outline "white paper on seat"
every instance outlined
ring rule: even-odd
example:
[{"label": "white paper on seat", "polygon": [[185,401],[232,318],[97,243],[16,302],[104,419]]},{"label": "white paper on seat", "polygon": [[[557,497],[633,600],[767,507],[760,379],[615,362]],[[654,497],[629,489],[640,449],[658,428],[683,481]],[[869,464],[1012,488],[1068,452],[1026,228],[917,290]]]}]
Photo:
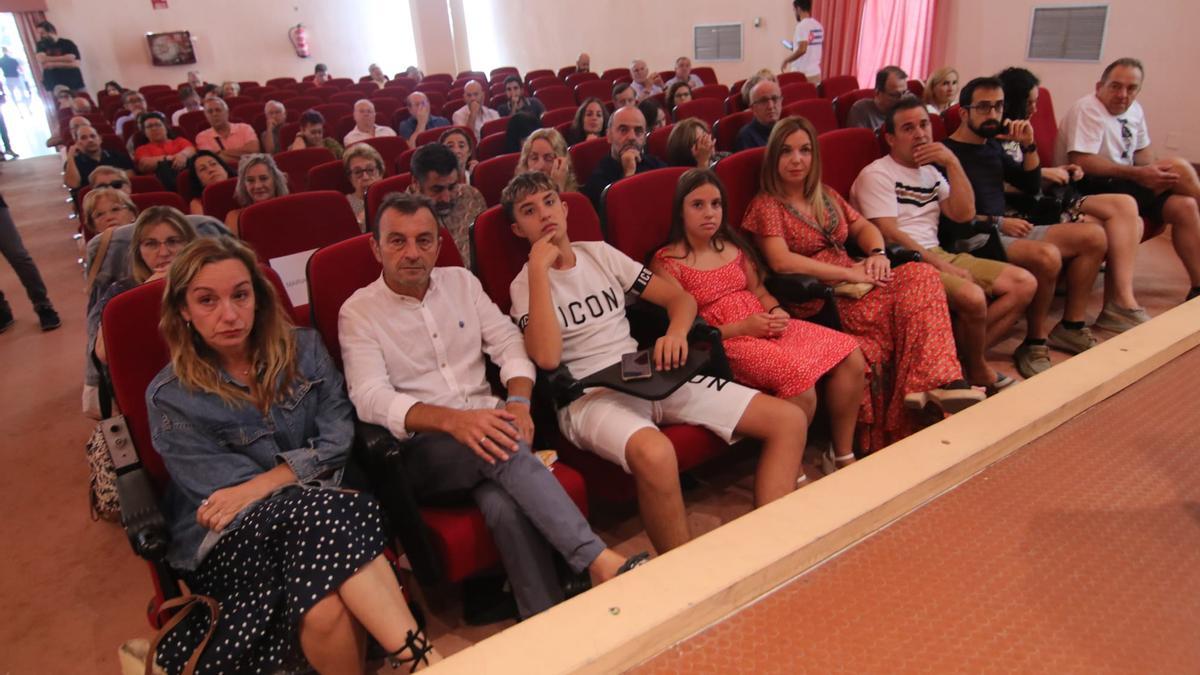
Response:
[{"label": "white paper on seat", "polygon": [[300,307],[309,303],[306,279],[306,271],[307,261],[317,249],[315,248],[310,250],[271,259],[269,263],[281,279],[293,306]]}]

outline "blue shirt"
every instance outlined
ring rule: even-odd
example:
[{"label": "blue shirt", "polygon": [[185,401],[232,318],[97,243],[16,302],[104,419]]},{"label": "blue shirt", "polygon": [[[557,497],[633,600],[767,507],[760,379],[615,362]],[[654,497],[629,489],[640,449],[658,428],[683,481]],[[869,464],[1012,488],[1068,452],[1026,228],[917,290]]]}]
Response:
[{"label": "blue shirt", "polygon": [[734,147],[735,152],[753,148],[766,146],[772,129],[773,125],[766,125],[762,124],[753,118],[752,120],[741,128],[735,138]]},{"label": "blue shirt", "polygon": [[[396,128],[398,135],[406,139],[411,139],[416,129],[417,121],[414,117],[409,117],[401,122]],[[431,115],[426,126],[426,130],[450,126],[450,121],[443,117]]]},{"label": "blue shirt", "polygon": [[[218,534],[199,525],[195,516],[200,503],[218,489],[239,485],[285,462],[290,466],[302,487],[335,487],[339,485],[354,433],[351,407],[342,378],[315,331],[298,327],[294,332],[298,378],[284,401],[275,403],[265,416],[247,401],[230,405],[214,394],[188,389],[178,380],[170,363],[156,376],[147,389],[146,400],[153,443],[172,478],[162,505],[172,534],[167,560],[176,569],[195,570],[222,536],[237,529],[251,504]],[[240,387],[224,370],[222,380]],[[272,494],[268,499],[285,490],[298,488],[294,484]]]}]

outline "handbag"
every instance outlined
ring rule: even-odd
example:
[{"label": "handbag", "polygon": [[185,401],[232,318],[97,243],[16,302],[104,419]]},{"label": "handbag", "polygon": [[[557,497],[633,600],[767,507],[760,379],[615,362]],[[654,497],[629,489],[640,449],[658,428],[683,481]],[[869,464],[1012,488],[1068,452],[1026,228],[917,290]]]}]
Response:
[{"label": "handbag", "polygon": [[111,390],[103,371],[97,364],[100,374],[98,395],[101,420],[94,428],[86,444],[86,456],[89,468],[89,501],[92,520],[118,521],[121,514],[118,494],[116,486],[117,478],[115,466],[102,428],[116,420],[123,425],[123,415],[113,415]]},{"label": "handbag", "polygon": [[1050,225],[1066,222],[1074,222],[1079,216],[1078,208],[1082,198],[1080,191],[1073,182],[1045,187],[1038,195],[1029,195],[1022,193],[1006,193],[1006,204],[1009,211],[1035,225]]},{"label": "handbag", "polygon": [[185,664],[181,675],[193,675],[199,660],[215,631],[220,611],[218,602],[212,597],[195,594],[189,594],[164,602],[159,608],[159,613],[170,610],[178,610],[162,627],[150,642],[145,658],[143,675],[154,675],[159,671],[155,659],[158,646],[163,639],[197,607],[203,607],[208,610],[210,620],[206,633]]}]

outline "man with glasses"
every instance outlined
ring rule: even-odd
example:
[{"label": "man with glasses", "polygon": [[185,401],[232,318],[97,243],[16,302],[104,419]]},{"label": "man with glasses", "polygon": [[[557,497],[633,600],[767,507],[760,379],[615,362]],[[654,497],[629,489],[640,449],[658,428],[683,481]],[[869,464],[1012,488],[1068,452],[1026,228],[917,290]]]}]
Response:
[{"label": "man with glasses", "polygon": [[1142,87],[1145,69],[1139,59],[1121,58],[1106,66],[1094,92],[1078,100],[1063,117],[1057,140],[1056,157],[1060,162],[1076,164],[1086,173],[1078,187],[1086,194],[1116,193],[1132,195],[1137,202],[1139,214],[1150,221],[1172,225],[1172,243],[1189,276],[1189,300],[1200,295],[1200,180],[1194,167],[1181,157],[1158,159],[1152,147],[1144,112],[1136,98]]},{"label": "man with glasses", "polygon": [[115,120],[114,125],[114,129],[120,134],[127,134],[126,138],[131,137],[138,129],[130,126],[127,132],[124,125],[128,122],[137,120],[141,114],[147,112],[147,102],[145,98],[141,93],[134,90],[126,90],[122,95],[122,103],[126,113]]},{"label": "man with glasses", "polygon": [[103,148],[101,144],[101,136],[95,128],[89,124],[76,127],[74,131],[74,143],[67,149],[67,157],[64,167],[64,182],[72,191],[73,195],[90,177],[99,166],[109,166],[132,170],[133,166],[126,154],[115,154]]},{"label": "man with glasses", "polygon": [[753,120],[740,129],[735,139],[734,146],[735,153],[746,149],[766,146],[773,126],[780,119],[782,108],[782,97],[779,85],[774,80],[761,80],[751,88],[750,102]]},{"label": "man with glasses", "polygon": [[440,143],[430,143],[419,148],[413,155],[411,161],[411,173],[414,181],[408,191],[423,195],[432,201],[434,213],[438,220],[451,234],[464,262],[468,268],[472,266],[469,229],[477,216],[487,208],[484,198],[478,190],[462,181],[458,160],[450,149]]},{"label": "man with glasses", "polygon": [[602,191],[609,185],[627,177],[653,169],[663,168],[667,165],[661,160],[645,152],[647,129],[646,121],[641,111],[636,107],[621,107],[611,116],[607,132],[607,138],[611,147],[610,154],[601,159],[581,191],[588,196],[599,213],[601,206]]},{"label": "man with glasses", "polygon": [[866,128],[874,131],[883,126],[888,112],[910,93],[907,88],[907,73],[897,66],[887,66],[876,73],[873,97],[859,100],[850,109],[847,120],[847,128]]},{"label": "man with glasses", "polygon": [[398,134],[411,142],[418,135],[426,130],[450,126],[450,120],[443,117],[432,114],[428,97],[423,92],[414,92],[407,97],[406,102],[409,117],[400,122],[397,128]]}]

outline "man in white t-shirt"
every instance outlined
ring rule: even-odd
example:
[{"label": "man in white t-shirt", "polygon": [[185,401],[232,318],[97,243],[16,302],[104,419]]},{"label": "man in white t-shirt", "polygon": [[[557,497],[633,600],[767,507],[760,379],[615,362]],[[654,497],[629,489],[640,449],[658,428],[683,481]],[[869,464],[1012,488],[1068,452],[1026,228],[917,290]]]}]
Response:
[{"label": "man in white t-shirt", "polygon": [[[567,233],[567,206],[559,197],[557,184],[539,171],[516,175],[502,193],[501,203],[514,222],[513,232],[532,243],[528,261],[510,285],[511,314],[524,332],[527,353],[540,369],[553,371],[563,364],[577,380],[620,362],[623,355],[639,350],[624,313],[627,293],[666,308],[671,324],[652,350],[655,369],[668,370],[682,365],[687,359],[687,335],[695,319],[696,303],[672,278],[654,276],[648,269],[604,242],[571,243]],[[663,400],[653,402],[604,388],[592,388],[558,412],[559,429],[570,442],[615,463],[634,476],[641,515],[650,539],[660,554],[690,540],[680,485],[675,447],[656,425],[684,423],[703,426],[729,442],[742,435],[763,440],[755,484],[756,507],[794,491],[799,476],[808,420],[799,407],[741,385],[713,377],[697,376]]]},{"label": "man in white t-shirt", "polygon": [[957,313],[956,326],[968,381],[974,385],[988,387],[991,392],[1012,384],[1013,379],[992,369],[985,358],[986,348],[1003,338],[1034,297],[1038,281],[1026,270],[1006,263],[943,250],[939,242],[939,221],[942,216],[955,223],[971,223],[975,218],[975,194],[958,158],[944,144],[933,141],[928,112],[916,98],[902,101],[889,112],[883,127],[891,152],[862,169],[850,192],[851,204],[880,229],[887,240],[921,253],[923,261],[935,266],[941,274],[951,308]]},{"label": "man in white t-shirt", "polygon": [[812,0],[793,0],[793,7],[797,23],[794,34],[792,47],[795,51],[781,64],[781,72],[797,72],[804,73],[810,82],[818,82],[821,78],[821,63],[823,50],[824,34],[823,26],[812,16]]},{"label": "man in white t-shirt", "polygon": [[343,145],[348,146],[356,142],[376,137],[396,136],[396,132],[390,127],[376,124],[376,110],[372,101],[365,99],[361,99],[355,102],[353,109],[353,115],[356,125],[343,139]]},{"label": "man in white t-shirt", "polygon": [[1108,65],[1094,92],[1078,100],[1063,117],[1057,140],[1056,157],[1060,163],[1078,164],[1086,174],[1079,187],[1087,194],[1113,193],[1130,194],[1137,201],[1140,215],[1147,219],[1172,225],[1172,242],[1189,275],[1191,289],[1187,296],[1189,300],[1200,295],[1200,182],[1195,169],[1187,160],[1177,157],[1158,160],[1152,148],[1144,113],[1136,98],[1142,87],[1144,69],[1141,61],[1131,58],[1121,58]]}]

